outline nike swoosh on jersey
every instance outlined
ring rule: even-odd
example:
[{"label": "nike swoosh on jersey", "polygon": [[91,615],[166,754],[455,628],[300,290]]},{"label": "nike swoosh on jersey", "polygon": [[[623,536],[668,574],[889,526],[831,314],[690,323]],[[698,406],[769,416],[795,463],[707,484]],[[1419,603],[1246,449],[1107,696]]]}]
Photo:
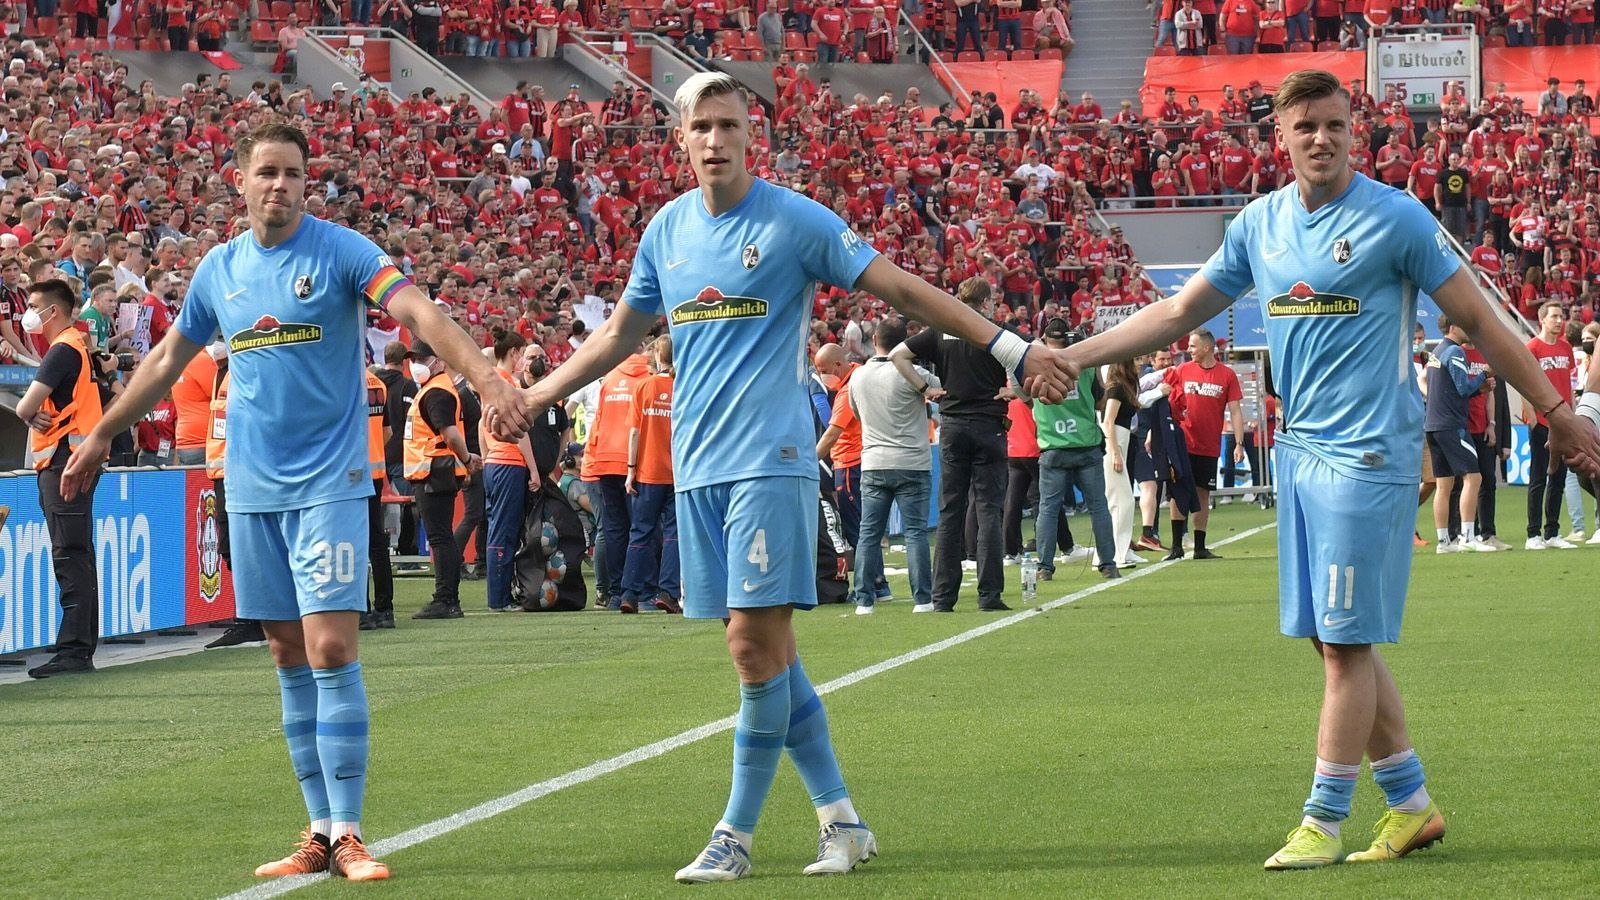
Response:
[{"label": "nike swoosh on jersey", "polygon": [[666,268],[670,271],[690,261],[686,258],[668,262]]},{"label": "nike swoosh on jersey", "polygon": [[225,295],[225,301],[229,301],[242,294],[247,292],[248,288],[242,288]]},{"label": "nike swoosh on jersey", "polygon": [[747,578],[742,581],[742,588],[747,593],[753,593],[766,586],[766,583],[761,583],[752,585]]},{"label": "nike swoosh on jersey", "polygon": [[1265,261],[1273,260],[1283,255],[1288,251],[1288,247],[1281,247],[1274,251],[1268,251],[1263,245],[1262,252],[1262,259]]},{"label": "nike swoosh on jersey", "polygon": [[1324,627],[1335,627],[1355,621],[1356,617],[1353,616],[1337,619],[1332,618],[1331,616],[1325,615],[1323,621]]}]

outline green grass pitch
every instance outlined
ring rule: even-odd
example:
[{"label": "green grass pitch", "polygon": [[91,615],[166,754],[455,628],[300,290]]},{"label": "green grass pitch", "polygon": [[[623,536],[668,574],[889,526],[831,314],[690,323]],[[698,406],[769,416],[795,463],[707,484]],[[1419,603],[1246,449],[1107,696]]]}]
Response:
[{"label": "green grass pitch", "polygon": [[[1276,635],[1275,532],[1267,530],[1222,548],[1224,561],[1173,565],[844,688],[826,698],[843,767],[857,805],[879,836],[883,856],[841,880],[805,880],[798,871],[815,856],[815,818],[791,766],[784,762],[756,838],[754,878],[732,886],[679,887],[670,876],[697,853],[725,803],[731,735],[725,732],[390,855],[395,877],[383,885],[313,884],[292,896],[363,895],[423,898],[717,896],[964,897],[1595,896],[1600,887],[1592,788],[1600,707],[1594,700],[1594,550],[1417,556],[1403,643],[1386,654],[1406,697],[1414,738],[1450,828],[1445,844],[1397,863],[1305,873],[1263,874],[1261,864],[1298,820],[1311,775],[1321,677],[1310,645]],[[210,652],[107,670],[97,676],[0,687],[0,809],[11,837],[0,859],[0,897],[55,898],[218,897],[253,885],[252,867],[287,852],[305,815],[278,729],[279,699],[266,650]],[[738,698],[716,625],[659,615],[476,615],[362,636],[374,720],[366,832],[375,841],[733,713]],[[896,579],[897,600],[867,619],[833,606],[796,616],[803,656],[817,684],[984,624],[968,591],[956,616],[911,616],[904,578]],[[1382,810],[1382,797],[1364,772],[1344,847],[1360,849]],[[1271,521],[1271,514],[1234,504],[1213,513],[1211,542]],[[1094,571],[1076,565],[1041,587],[1041,601],[1100,584]],[[1521,491],[1502,492],[1502,536],[1520,546]],[[423,580],[401,580],[403,614],[426,601]],[[464,588],[469,609],[482,606],[481,582]],[[1021,606],[1014,568],[1008,602]]]}]

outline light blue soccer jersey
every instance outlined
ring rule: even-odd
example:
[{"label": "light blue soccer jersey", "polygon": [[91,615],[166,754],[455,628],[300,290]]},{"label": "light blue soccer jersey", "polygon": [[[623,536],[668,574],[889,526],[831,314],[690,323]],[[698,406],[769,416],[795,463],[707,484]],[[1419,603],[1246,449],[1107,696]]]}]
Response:
[{"label": "light blue soccer jersey", "polygon": [[376,244],[355,231],[306,215],[290,240],[265,250],[249,231],[208,253],[199,264],[175,326],[186,339],[204,345],[220,333],[229,346],[231,385],[226,413],[227,504],[229,512],[254,513],[289,511],[338,500],[370,496],[373,487],[368,469],[364,337],[366,303],[385,302],[398,286],[408,283]]},{"label": "light blue soccer jersey", "polygon": [[827,208],[797,193],[758,179],[737,206],[714,219],[706,210],[698,190],[687,192],[666,205],[646,227],[623,300],[637,310],[668,318],[676,367],[672,452],[677,491],[762,476],[819,477],[808,388],[807,343],[816,281],[850,288],[877,253]]},{"label": "light blue soccer jersey", "polygon": [[1277,441],[1318,457],[1346,476],[1371,482],[1416,483],[1421,469],[1423,406],[1410,358],[1418,291],[1433,292],[1461,265],[1433,218],[1415,198],[1356,173],[1345,193],[1309,214],[1294,183],[1252,202],[1229,224],[1222,244],[1200,272],[1217,289],[1236,298],[1254,284],[1266,325],[1275,388],[1282,401]]}]

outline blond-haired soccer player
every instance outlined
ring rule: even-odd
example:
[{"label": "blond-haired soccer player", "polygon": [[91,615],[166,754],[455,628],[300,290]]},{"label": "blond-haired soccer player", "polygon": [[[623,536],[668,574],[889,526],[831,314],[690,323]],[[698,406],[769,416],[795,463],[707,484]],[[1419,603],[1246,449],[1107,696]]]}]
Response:
[{"label": "blond-haired soccer player", "polygon": [[[1282,412],[1278,434],[1280,629],[1291,637],[1309,638],[1324,662],[1325,684],[1314,779],[1302,822],[1265,865],[1269,869],[1313,868],[1338,862],[1395,859],[1435,842],[1444,834],[1444,820],[1424,786],[1423,769],[1407,732],[1400,693],[1375,644],[1397,642],[1411,564],[1423,407],[1412,374],[1409,344],[1419,290],[1426,291],[1473,340],[1493,369],[1531,400],[1550,423],[1550,448],[1588,472],[1600,471],[1600,432],[1563,403],[1526,349],[1500,323],[1432,217],[1414,198],[1353,171],[1350,96],[1331,73],[1303,69],[1286,76],[1275,98],[1278,135],[1290,154],[1296,181],[1248,205],[1229,225],[1221,248],[1170,301],[1151,305],[1120,326],[1067,351],[1080,367],[1115,362],[1169,343],[1224,309],[1253,284],[1263,306]],[[1364,755],[1390,806],[1369,849],[1344,857],[1340,835]]]},{"label": "blond-haired soccer player", "polygon": [[740,83],[721,73],[700,73],[685,81],[675,98],[682,121],[672,140],[687,153],[699,186],[667,204],[647,225],[628,286],[615,314],[554,374],[529,390],[528,404],[535,410],[551,405],[619,363],[664,314],[673,339],[676,367],[672,436],[685,616],[724,620],[726,642],[737,674],[741,703],[734,738],[732,786],[727,807],[705,850],[676,876],[683,882],[729,881],[749,874],[752,836],[782,753],[787,750],[810,794],[822,827],[818,858],[806,874],[842,874],[876,853],[876,841],[853,806],[835,758],[825,712],[798,658],[791,613],[816,606],[814,564],[819,469],[807,390],[806,341],[815,282],[868,291],[948,334],[989,347],[1006,368],[1054,401],[1067,388],[1062,359],[998,328],[946,294],[885,260],[833,213],[803,195],[752,177],[745,159],[753,137]]}]

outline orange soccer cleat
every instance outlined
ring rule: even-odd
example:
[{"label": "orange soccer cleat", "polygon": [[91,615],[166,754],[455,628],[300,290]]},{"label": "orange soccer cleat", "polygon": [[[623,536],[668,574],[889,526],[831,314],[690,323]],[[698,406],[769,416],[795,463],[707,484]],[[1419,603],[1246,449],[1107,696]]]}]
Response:
[{"label": "orange soccer cleat", "polygon": [[309,828],[301,833],[301,840],[296,851],[289,856],[279,860],[263,864],[255,869],[255,875],[266,877],[311,874],[326,872],[329,868],[330,848],[327,838],[321,834],[313,833]]},{"label": "orange soccer cleat", "polygon": [[386,864],[373,859],[361,839],[353,834],[346,834],[335,842],[332,849],[332,862],[329,868],[332,873],[345,878],[350,881],[360,881],[386,879],[390,873]]}]

